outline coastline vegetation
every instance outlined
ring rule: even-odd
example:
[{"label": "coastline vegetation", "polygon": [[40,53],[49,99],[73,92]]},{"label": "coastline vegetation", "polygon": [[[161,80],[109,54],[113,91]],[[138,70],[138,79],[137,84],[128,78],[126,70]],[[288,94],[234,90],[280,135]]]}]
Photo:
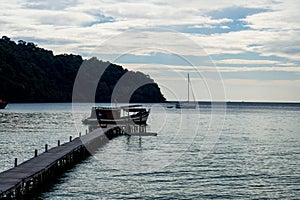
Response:
[{"label": "coastline vegetation", "polygon": [[[26,42],[20,39],[17,43],[4,35],[0,40],[0,98],[9,102],[37,103],[48,102],[71,102],[74,82],[78,71],[81,65],[85,60],[79,55],[68,54],[54,55],[52,51],[41,48],[31,42]],[[135,85],[135,80],[143,80],[149,84],[140,87],[135,91],[131,97],[130,102],[153,103],[164,102],[165,99],[158,86],[150,77],[140,72],[129,71],[121,66],[109,63],[105,71],[98,84],[95,100],[97,102],[110,102],[113,90],[118,81],[125,73],[129,73],[132,81],[130,81],[124,86],[124,90]],[[95,58],[91,58],[99,63],[99,67],[104,62]]]}]

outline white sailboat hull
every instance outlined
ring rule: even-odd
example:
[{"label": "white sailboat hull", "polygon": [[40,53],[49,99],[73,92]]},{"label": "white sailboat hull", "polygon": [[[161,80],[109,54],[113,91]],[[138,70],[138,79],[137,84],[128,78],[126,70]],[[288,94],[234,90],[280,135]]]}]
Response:
[{"label": "white sailboat hull", "polygon": [[195,102],[184,102],[176,104],[176,108],[187,109],[195,109],[197,105],[197,103]]}]

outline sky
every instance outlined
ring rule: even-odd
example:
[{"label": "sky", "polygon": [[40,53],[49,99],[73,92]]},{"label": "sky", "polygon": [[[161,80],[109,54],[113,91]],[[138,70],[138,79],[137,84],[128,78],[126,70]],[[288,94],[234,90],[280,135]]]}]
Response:
[{"label": "sky", "polygon": [[2,0],[0,8],[0,30],[1,36],[7,36],[16,41],[21,40],[35,43],[40,47],[53,50],[54,54],[68,53],[79,54],[86,58],[95,57],[99,59],[119,64],[126,68],[149,74],[159,85],[168,100],[187,100],[187,74],[189,73],[192,85],[192,98],[205,101],[260,101],[283,102],[300,102],[300,1],[294,0],[263,0],[259,1],[221,0],[206,1],[202,0],[183,1],[175,0],[171,1],[151,0],[145,1],[121,0],[67,0],[63,1],[37,0]]}]

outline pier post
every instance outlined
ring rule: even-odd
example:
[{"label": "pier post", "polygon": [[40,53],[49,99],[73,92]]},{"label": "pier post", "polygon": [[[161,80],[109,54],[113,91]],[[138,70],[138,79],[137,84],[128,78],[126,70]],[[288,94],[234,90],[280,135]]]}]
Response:
[{"label": "pier post", "polygon": [[[62,145],[60,144],[60,140],[57,140],[59,146],[51,148],[45,143],[45,152],[41,152],[38,156],[38,149],[34,149],[34,157],[26,161],[19,165],[16,157],[14,160],[14,169],[5,171],[0,173],[1,179],[0,183],[5,183],[7,179],[7,184],[0,184],[0,199],[29,199],[38,195],[43,191],[55,183],[55,179],[59,178],[61,174],[82,160],[91,155],[91,154],[81,141],[79,141],[76,137],[72,143],[68,142]],[[92,144],[96,149],[106,142],[105,138],[105,134],[110,139],[114,138],[123,133],[123,127],[109,127],[104,130],[99,130],[102,132],[89,133],[88,142]],[[72,141],[72,136],[70,136],[70,141]],[[60,152],[58,154],[54,152]]]}]

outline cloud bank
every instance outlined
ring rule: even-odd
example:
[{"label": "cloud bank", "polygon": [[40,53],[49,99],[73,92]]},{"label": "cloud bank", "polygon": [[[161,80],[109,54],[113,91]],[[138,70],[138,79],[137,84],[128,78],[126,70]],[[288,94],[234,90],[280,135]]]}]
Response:
[{"label": "cloud bank", "polygon": [[[138,1],[130,0],[126,1],[112,0],[97,1],[91,0],[68,0],[64,1],[36,0],[2,0],[0,9],[1,35],[6,35],[16,40],[20,39],[38,43],[39,46],[53,50],[55,54],[64,53],[71,53],[80,54],[87,57],[94,53],[100,58],[115,58],[121,55],[128,49],[135,49],[128,53],[138,62],[134,63],[124,60],[119,64],[124,63],[131,67],[140,64],[150,65],[149,60],[156,58],[155,65],[152,65],[151,73],[159,73],[163,76],[161,68],[154,67],[172,65],[173,69],[187,72],[188,68],[181,61],[170,63],[172,52],[165,51],[165,49],[181,49],[175,53],[185,58],[190,59],[205,57],[211,58],[211,65],[197,63],[196,66],[207,66],[200,69],[208,72],[211,66],[217,65],[220,73],[248,73],[247,80],[252,76],[252,80],[256,80],[255,75],[248,72],[280,72],[285,81],[294,80],[299,76],[300,54],[300,2],[295,0],[282,0],[242,1],[238,0],[226,1],[200,1],[192,0],[187,3],[179,0],[169,1],[150,0],[146,1]],[[199,51],[186,44],[187,39],[203,49]],[[123,34],[127,31],[144,30],[144,34]],[[116,42],[100,49],[101,44],[105,44],[114,37]],[[237,79],[224,76],[227,82],[232,79]],[[153,57],[155,53],[166,57],[157,57]],[[266,76],[266,80],[270,80],[270,75]],[[162,46],[161,50],[155,47]],[[290,77],[285,73],[290,73]]]}]

